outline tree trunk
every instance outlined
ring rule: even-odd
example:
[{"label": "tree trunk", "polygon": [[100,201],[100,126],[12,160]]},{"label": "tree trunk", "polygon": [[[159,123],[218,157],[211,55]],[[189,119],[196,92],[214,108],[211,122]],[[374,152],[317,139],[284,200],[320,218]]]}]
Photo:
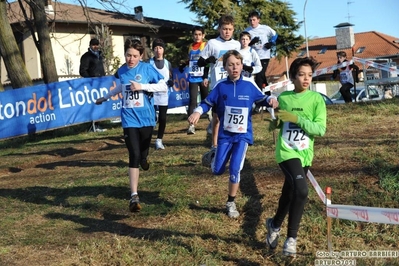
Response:
[{"label": "tree trunk", "polygon": [[35,21],[34,23],[38,37],[38,43],[36,43],[37,48],[39,52],[44,81],[46,84],[54,82],[58,82],[58,76],[55,63],[53,51],[51,43],[50,34],[45,7],[45,0],[27,0],[27,2],[31,8]]},{"label": "tree trunk", "polygon": [[0,53],[3,58],[6,69],[7,69],[8,77],[10,80],[14,89],[32,86],[32,81],[28,73],[24,62],[17,44],[7,17],[6,0],[0,0]]}]

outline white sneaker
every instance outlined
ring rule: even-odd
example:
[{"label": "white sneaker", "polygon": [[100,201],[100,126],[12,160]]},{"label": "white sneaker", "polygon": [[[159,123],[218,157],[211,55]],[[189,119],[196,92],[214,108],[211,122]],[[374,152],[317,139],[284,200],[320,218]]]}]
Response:
[{"label": "white sneaker", "polygon": [[191,123],[187,131],[187,133],[188,135],[195,134],[195,126],[192,124]]},{"label": "white sneaker", "polygon": [[235,202],[227,202],[226,204],[226,208],[228,217],[233,218],[238,218],[239,216],[239,212],[237,211]]},{"label": "white sneaker", "polygon": [[162,139],[156,139],[155,144],[155,149],[158,150],[164,150],[165,148],[162,142]]},{"label": "white sneaker", "polygon": [[211,148],[211,150],[205,153],[202,157],[202,165],[206,167],[211,167],[212,169],[212,164],[214,161],[215,156],[216,152],[216,148]]},{"label": "white sneaker", "polygon": [[97,126],[94,128],[94,132],[103,132],[107,131],[107,129],[99,128],[101,127]]},{"label": "white sneaker", "polygon": [[280,229],[276,229],[272,227],[273,218],[268,218],[266,221],[267,234],[266,239],[266,243],[269,247],[272,250],[276,248],[278,243],[278,241],[280,234]]},{"label": "white sneaker", "polygon": [[287,238],[284,244],[283,251],[283,255],[292,257],[296,257],[296,239],[295,239],[291,237]]}]

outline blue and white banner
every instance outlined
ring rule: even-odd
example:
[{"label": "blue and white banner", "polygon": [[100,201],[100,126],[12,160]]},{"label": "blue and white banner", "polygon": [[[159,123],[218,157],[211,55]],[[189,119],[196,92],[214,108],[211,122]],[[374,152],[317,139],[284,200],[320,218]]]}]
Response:
[{"label": "blue and white banner", "polygon": [[[121,103],[120,99],[121,95],[118,95],[100,105],[96,105],[95,101],[106,94],[113,88],[119,84],[120,81],[111,76],[96,78],[84,78],[65,81],[0,92],[0,139],[5,139],[63,127],[93,121],[107,119],[120,116]],[[177,68],[173,70],[173,76],[174,86],[170,88],[169,103],[169,108],[184,106],[189,104],[189,91],[186,73],[180,73]]]}]

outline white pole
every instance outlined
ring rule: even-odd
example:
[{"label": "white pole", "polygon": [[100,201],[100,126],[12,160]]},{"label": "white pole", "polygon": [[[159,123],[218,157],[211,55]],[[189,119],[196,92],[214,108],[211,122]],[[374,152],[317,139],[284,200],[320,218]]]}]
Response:
[{"label": "white pole", "polygon": [[306,52],[308,58],[309,56],[308,40],[307,36],[306,27],[306,10],[307,0],[305,0],[305,2],[303,12],[304,20],[303,18],[304,22],[304,26],[305,36]]}]

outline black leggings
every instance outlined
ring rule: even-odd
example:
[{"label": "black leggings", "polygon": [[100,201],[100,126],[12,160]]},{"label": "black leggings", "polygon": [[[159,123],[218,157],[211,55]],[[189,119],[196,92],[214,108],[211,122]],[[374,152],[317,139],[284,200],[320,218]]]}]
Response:
[{"label": "black leggings", "polygon": [[270,59],[261,59],[262,70],[258,73],[255,76],[255,82],[260,89],[262,89],[263,85],[267,86],[268,85],[266,76],[266,72],[269,62]]},{"label": "black leggings", "polygon": [[159,115],[158,118],[158,125],[159,123],[157,137],[158,139],[162,139],[164,135],[165,129],[166,128],[167,112],[168,106],[158,106]]},{"label": "black leggings", "polygon": [[339,90],[345,102],[345,103],[352,102],[352,95],[351,97],[350,89],[354,86],[350,83],[346,83],[341,86],[340,90]]},{"label": "black leggings", "polygon": [[300,159],[295,158],[283,162],[279,164],[285,176],[285,180],[283,185],[282,192],[280,197],[277,211],[273,219],[273,227],[280,228],[286,215],[289,214],[287,232],[287,238],[290,237],[296,238],[301,218],[303,214],[305,204],[307,200],[308,192],[308,188],[306,175],[309,167],[302,167]]},{"label": "black leggings", "polygon": [[190,115],[194,112],[192,111],[197,107],[197,103],[198,87],[200,90],[201,100],[203,100],[207,97],[208,93],[208,88],[203,85],[202,82],[198,82],[196,83],[189,83],[190,102],[189,101],[188,115]]},{"label": "black leggings", "polygon": [[124,133],[125,143],[127,148],[129,152],[129,168],[138,168],[141,161],[146,159],[148,155],[152,136],[153,128],[151,125],[150,127],[134,128],[124,128]]}]

